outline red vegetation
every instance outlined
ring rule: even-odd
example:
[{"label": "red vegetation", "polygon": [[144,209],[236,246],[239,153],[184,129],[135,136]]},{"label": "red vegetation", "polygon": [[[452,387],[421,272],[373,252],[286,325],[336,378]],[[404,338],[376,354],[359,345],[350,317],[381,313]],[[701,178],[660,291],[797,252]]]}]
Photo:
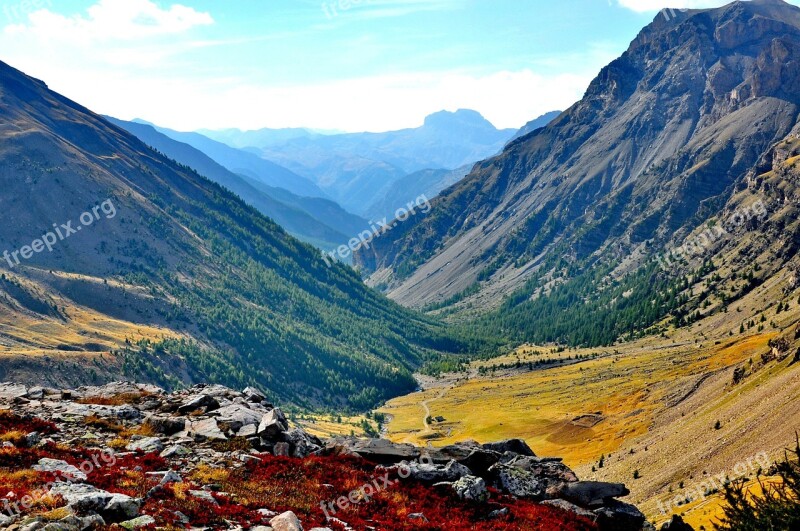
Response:
[{"label": "red vegetation", "polygon": [[[226,527],[232,522],[250,526],[269,522],[257,510],[264,509],[280,512],[291,510],[297,514],[306,528],[326,526],[338,531],[344,529],[336,523],[328,521],[327,516],[338,518],[356,529],[371,527],[387,531],[403,530],[458,531],[588,531],[597,529],[591,521],[554,508],[492,494],[492,501],[487,504],[460,501],[449,488],[435,488],[410,480],[402,479],[363,460],[346,457],[315,457],[299,459],[261,455],[262,460],[243,467],[203,468],[183,478],[185,482],[169,484],[150,493],[142,508],[142,513],[154,516],[158,526],[181,528],[193,526]],[[54,479],[52,475],[28,471],[42,457],[62,459],[88,472],[88,483],[105,490],[143,498],[159,483],[160,476],[148,476],[147,472],[166,471],[171,465],[156,454],[134,454],[115,456],[97,451],[50,444],[36,449],[8,448],[0,450],[0,480],[5,492],[13,491],[15,500],[35,491]],[[3,413],[0,417],[0,433],[28,430],[51,434],[54,426],[35,419],[24,419]],[[215,484],[221,492],[212,494],[217,503],[193,495],[188,491],[201,489],[208,484]],[[489,520],[489,512],[507,508],[507,514]],[[337,507],[337,501],[352,497],[355,503],[348,502],[345,508]],[[367,485],[373,486],[361,495],[354,494]],[[423,514],[426,520],[408,518],[413,514]]]},{"label": "red vegetation", "polygon": [[25,418],[14,414],[7,410],[0,410],[0,435],[15,432],[21,432],[26,433],[37,432],[44,436],[53,434],[59,431],[55,424],[38,418],[32,417]]}]

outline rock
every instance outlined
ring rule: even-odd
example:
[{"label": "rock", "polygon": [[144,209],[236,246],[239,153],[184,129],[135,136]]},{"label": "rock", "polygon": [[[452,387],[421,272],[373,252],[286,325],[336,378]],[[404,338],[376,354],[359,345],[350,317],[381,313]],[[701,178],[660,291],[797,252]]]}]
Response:
[{"label": "rock", "polygon": [[207,419],[194,422],[190,422],[190,426],[187,432],[188,436],[193,438],[197,441],[214,440],[227,440],[227,438],[220,429],[215,418],[209,418]]},{"label": "rock", "polygon": [[258,428],[257,433],[263,438],[273,441],[277,439],[280,435],[288,430],[288,422],[284,414],[279,408],[275,408],[263,416]]},{"label": "rock", "polygon": [[507,507],[503,507],[502,509],[495,510],[489,513],[488,518],[489,519],[497,519],[502,518],[508,515],[510,511]]},{"label": "rock", "polygon": [[26,396],[29,390],[23,385],[16,384],[5,382],[0,384],[0,399],[12,400],[16,398],[22,398]]},{"label": "rock", "polygon": [[423,513],[410,513],[407,518],[410,520],[419,521],[424,523],[428,523],[429,521],[425,516]]},{"label": "rock", "polygon": [[182,414],[186,414],[201,410],[205,411],[207,413],[220,408],[220,405],[216,398],[207,394],[198,394],[189,397],[178,409],[178,412]]},{"label": "rock", "polygon": [[141,504],[140,500],[135,499],[123,494],[112,494],[111,498],[101,512],[104,517],[112,522],[126,520],[134,518],[138,515]]},{"label": "rock", "polygon": [[142,417],[142,413],[137,409],[131,405],[111,406],[88,404],[68,403],[66,407],[66,413],[72,415],[87,417],[93,415],[104,418],[114,418],[122,420],[139,421]]},{"label": "rock", "polygon": [[156,522],[154,518],[148,515],[143,515],[136,518],[118,524],[125,529],[132,530],[138,529],[144,527],[154,524]]},{"label": "rock", "polygon": [[137,517],[140,504],[139,500],[120,494],[113,494],[102,490],[90,485],[80,484],[57,483],[51,488],[50,493],[55,496],[60,495],[66,501],[67,506],[79,514],[84,514],[93,512],[99,514],[108,522],[116,522]]},{"label": "rock", "polygon": [[291,447],[290,443],[283,442],[279,442],[274,445],[273,451],[273,455],[277,457],[287,457],[290,455]]},{"label": "rock", "polygon": [[404,464],[408,469],[410,473],[410,477],[416,480],[426,482],[440,482],[447,481],[452,482],[461,479],[462,477],[471,475],[472,473],[468,468],[454,461],[450,461],[447,465],[441,465],[426,463],[420,463],[415,461],[408,463],[401,463],[401,467]]},{"label": "rock", "polygon": [[38,387],[33,387],[29,389],[27,393],[26,398],[33,400],[40,400],[44,398],[44,388],[36,386]]},{"label": "rock", "polygon": [[515,497],[533,500],[539,500],[543,499],[545,492],[545,483],[528,471],[508,465],[499,464],[492,467],[489,472],[494,481],[495,486],[503,492],[510,494]]},{"label": "rock", "polygon": [[509,439],[502,441],[493,443],[489,443],[482,445],[483,448],[489,450],[502,454],[508,452],[523,456],[535,457],[534,453],[524,440],[518,439]]},{"label": "rock", "polygon": [[315,452],[320,451],[322,443],[318,438],[310,434],[299,428],[288,430],[284,435],[286,440],[291,446],[291,456],[299,458],[304,458]]},{"label": "rock", "polygon": [[236,434],[238,437],[242,437],[247,438],[255,436],[257,434],[258,426],[256,425],[245,425],[240,428]]},{"label": "rock", "polygon": [[41,442],[42,438],[41,434],[37,432],[31,432],[25,436],[24,444],[27,448],[31,448],[35,446]]},{"label": "rock", "polygon": [[329,440],[326,445],[326,451],[338,455],[355,454],[375,463],[392,465],[405,461],[417,460],[420,456],[420,449],[408,444],[399,444],[383,439],[368,439],[340,438]]},{"label": "rock", "polygon": [[670,521],[667,522],[661,527],[661,531],[694,531],[692,527],[688,524],[684,522],[681,516],[677,515],[673,515]]},{"label": "rock", "polygon": [[191,451],[187,448],[179,444],[175,444],[166,448],[165,450],[161,452],[160,457],[165,458],[177,457],[191,455]]},{"label": "rock", "polygon": [[560,490],[558,497],[565,499],[583,507],[598,507],[603,505],[610,500],[617,497],[627,496],[630,492],[624,484],[589,481],[583,481],[565,484]]},{"label": "rock", "polygon": [[140,451],[144,453],[160,452],[165,448],[163,443],[158,437],[146,437],[144,438],[132,441],[126,446],[126,450],[133,452]]},{"label": "rock", "polygon": [[588,518],[593,521],[597,518],[596,514],[588,510],[582,508],[565,500],[559,499],[553,500],[546,500],[540,503],[543,505],[548,505],[554,507]]},{"label": "rock", "polygon": [[605,507],[598,508],[593,511],[597,516],[597,523],[602,531],[640,531],[645,523],[646,517],[635,506],[615,500],[610,500]]},{"label": "rock", "polygon": [[269,522],[274,531],[303,531],[303,528],[297,516],[293,512],[289,511],[275,517]]},{"label": "rock", "polygon": [[598,516],[597,521],[602,530],[627,531],[639,530],[645,521],[645,516],[638,508],[630,504],[611,499],[605,506],[592,511]]},{"label": "rock", "polygon": [[151,415],[146,417],[143,423],[143,426],[150,429],[155,433],[170,436],[180,432],[186,430],[186,419],[183,417],[167,417]]},{"label": "rock", "polygon": [[252,425],[259,425],[264,415],[263,412],[257,412],[243,405],[237,404],[232,404],[221,408],[216,411],[217,419],[218,424],[226,427],[225,431],[230,430],[237,433],[242,427]]},{"label": "rock", "polygon": [[244,397],[248,402],[257,403],[261,403],[266,400],[266,396],[258,390],[252,387],[246,387],[242,393]]},{"label": "rock", "polygon": [[452,484],[452,488],[460,499],[474,501],[482,503],[487,501],[489,497],[489,493],[487,489],[485,481],[481,478],[468,475],[461,478]]},{"label": "rock", "polygon": [[214,505],[218,505],[217,500],[212,496],[210,492],[203,490],[189,490],[188,493],[192,496],[196,498],[200,499],[213,504]]},{"label": "rock", "polygon": [[38,463],[32,467],[33,470],[41,472],[50,472],[63,479],[68,479],[74,481],[84,481],[87,479],[87,475],[76,467],[67,463],[66,461],[47,458],[41,458]]}]

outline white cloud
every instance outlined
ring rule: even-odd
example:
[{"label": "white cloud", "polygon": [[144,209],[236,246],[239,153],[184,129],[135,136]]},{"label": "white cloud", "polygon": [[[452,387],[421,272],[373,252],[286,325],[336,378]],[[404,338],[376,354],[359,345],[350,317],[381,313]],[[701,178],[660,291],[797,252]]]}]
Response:
[{"label": "white cloud", "polygon": [[101,0],[88,9],[86,16],[79,15],[65,16],[46,9],[40,9],[29,13],[27,23],[13,24],[6,27],[3,32],[18,38],[33,37],[41,40],[91,44],[107,41],[132,41],[166,35],[170,35],[182,33],[196,26],[213,24],[213,18],[207,13],[200,13],[189,7],[176,4],[167,9],[162,9],[149,0]]},{"label": "white cloud", "polygon": [[[547,111],[565,108],[579,99],[601,65],[611,58],[606,49],[588,49],[589,60],[566,74],[557,61],[550,64],[533,62],[530,69],[494,72],[488,71],[408,72],[315,83],[276,84],[259,76],[252,78],[231,72],[222,65],[205,64],[189,51],[223,42],[189,39],[189,29],[213,23],[211,16],[177,4],[163,9],[148,0],[100,0],[82,15],[65,16],[43,9],[30,13],[26,23],[13,25],[0,32],[3,60],[44,81],[54,90],[96,111],[125,119],[142,118],[179,130],[237,127],[244,129],[298,126],[313,128],[381,131],[421,125],[424,115],[444,109],[473,108],[499,127],[517,127]],[[457,5],[461,0],[414,0],[415,8],[445,8]],[[576,66],[576,57],[566,62]],[[384,8],[391,4],[375,2]]]}]

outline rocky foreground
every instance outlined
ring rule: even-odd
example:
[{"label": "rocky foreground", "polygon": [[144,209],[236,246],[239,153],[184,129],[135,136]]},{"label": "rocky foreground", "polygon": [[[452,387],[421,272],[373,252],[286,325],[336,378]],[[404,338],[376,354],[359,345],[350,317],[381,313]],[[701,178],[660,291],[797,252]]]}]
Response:
[{"label": "rocky foreground", "polygon": [[[533,529],[638,531],[653,528],[636,507],[616,500],[629,494],[623,484],[581,481],[557,458],[538,458],[522,440],[512,440],[480,445],[472,441],[437,449],[395,444],[385,440],[345,438],[323,441],[295,426],[255,388],[237,392],[218,385],[201,385],[172,393],[153,386],[118,382],[102,386],[63,390],[0,383],[0,528],[13,530],[158,529],[249,529],[259,531],[344,530],[502,530]],[[663,527],[674,531],[692,529],[677,519]]]}]

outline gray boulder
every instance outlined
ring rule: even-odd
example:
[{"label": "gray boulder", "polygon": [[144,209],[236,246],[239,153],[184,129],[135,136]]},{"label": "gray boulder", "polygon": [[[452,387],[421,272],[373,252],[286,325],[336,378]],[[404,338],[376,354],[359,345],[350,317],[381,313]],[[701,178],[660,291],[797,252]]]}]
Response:
[{"label": "gray boulder", "polygon": [[275,517],[269,522],[274,531],[303,531],[303,528],[297,516],[293,512],[289,511]]},{"label": "gray boulder", "polygon": [[611,483],[591,481],[581,481],[563,485],[557,497],[565,499],[583,507],[598,507],[603,505],[614,498],[625,496],[631,493],[624,484],[618,483]]},{"label": "gray boulder", "polygon": [[454,461],[450,461],[447,465],[442,465],[430,463],[422,463],[414,461],[400,464],[407,466],[410,473],[410,478],[424,482],[454,482],[466,476],[472,475],[472,472],[466,467]]},{"label": "gray boulder", "polygon": [[480,502],[481,503],[486,502],[489,498],[489,493],[484,480],[478,477],[468,475],[459,479],[452,484],[452,488],[460,499]]}]

